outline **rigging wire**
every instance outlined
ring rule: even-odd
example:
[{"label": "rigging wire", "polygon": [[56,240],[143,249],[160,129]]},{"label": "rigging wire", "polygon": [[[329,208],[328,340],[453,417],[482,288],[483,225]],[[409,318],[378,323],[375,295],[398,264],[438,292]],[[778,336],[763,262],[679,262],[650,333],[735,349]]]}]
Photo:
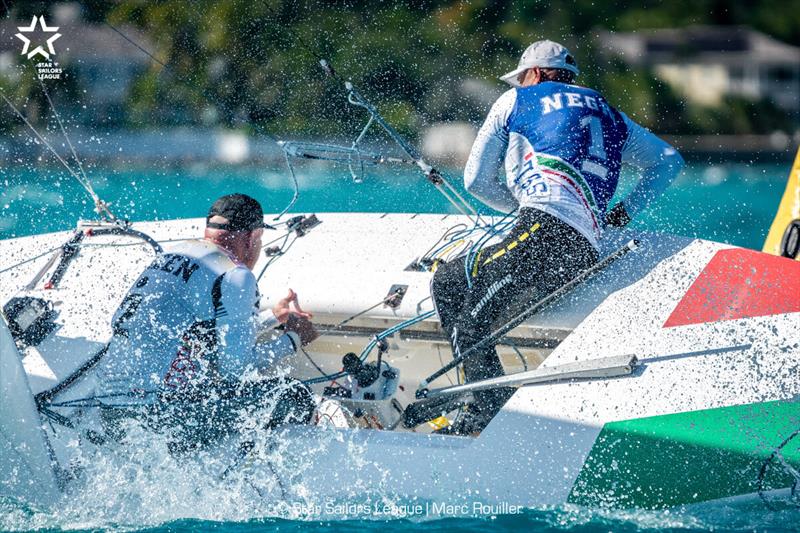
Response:
[{"label": "rigging wire", "polygon": [[[373,106],[360,95],[351,82],[343,80],[330,63],[303,40],[301,36],[290,27],[287,27],[288,33],[292,34],[295,40],[313,56],[317,59],[321,67],[327,75],[340,83],[344,83],[348,94],[348,102],[353,105],[362,107],[369,113],[370,119],[360,135],[353,144],[356,145],[362,138],[374,119],[384,130],[420,168],[426,176],[436,187],[445,198],[460,212],[469,218],[475,217],[475,224],[478,225],[481,221],[480,215],[470,203],[466,201],[463,197],[440,172],[426,163],[419,153],[398,134],[382,117]],[[278,16],[271,7],[265,6],[273,15]],[[453,198],[458,199],[457,203]]]},{"label": "rigging wire", "polygon": [[127,35],[106,20],[103,20],[104,24],[108,26],[112,30],[129,43],[151,58],[155,62],[164,68],[169,68],[166,64],[157,58],[157,57],[135,41],[127,36]]},{"label": "rigging wire", "polygon": [[[89,179],[86,174],[73,145],[67,133],[59,114],[50,97],[43,80],[34,72],[34,76],[38,81],[52,111],[56,118],[62,133],[71,151],[73,157],[78,166],[82,177],[78,175],[45,139],[27,119],[13,104],[6,96],[4,91],[0,90],[0,95],[15,113],[28,127],[39,141],[43,143],[50,151],[64,166],[68,171],[88,193],[95,205],[95,211],[99,214],[105,213],[111,221],[115,221],[116,217],[111,212],[107,203],[101,200],[94,190]],[[5,11],[5,19],[7,20],[11,17],[11,12],[9,7],[5,0],[1,0]]]},{"label": "rigging wire", "polygon": [[[480,225],[482,221],[480,214],[440,172],[426,163],[419,153],[389,125],[372,105],[362,97],[350,82],[344,82],[350,104],[364,108],[369,114],[368,122],[351,146],[348,161],[352,175],[356,176],[352,168],[353,153],[356,155],[363,174],[363,160],[360,156],[358,146],[373,121],[378,123],[392,139],[417,165],[451,205],[464,215],[475,221],[476,225]],[[299,196],[299,189],[296,174],[290,160],[289,145],[281,142],[257,123],[251,123],[255,129],[280,146],[284,153],[292,181],[293,195],[289,203],[275,218],[277,220],[293,207]],[[332,66],[291,27],[282,27],[283,33],[289,34],[294,41],[319,61],[320,65],[328,76],[340,82],[343,81]],[[134,46],[164,68],[169,68],[167,64],[105,19],[104,23],[122,38]],[[206,99],[222,106],[226,111],[231,112],[225,103],[211,97],[206,91],[202,91]],[[275,19],[280,18],[275,10],[266,4],[265,6]],[[188,83],[181,75],[175,75],[181,82]]]},{"label": "rigging wire", "polygon": [[290,242],[289,239],[294,232],[290,232],[285,235],[284,241],[279,247],[278,251],[275,255],[271,256],[262,269],[256,279],[259,283],[266,270],[278,259],[284,255],[288,252],[299,237],[295,234],[294,238]]},{"label": "rigging wire", "polygon": [[277,237],[272,240],[262,244],[262,250],[264,250],[269,247],[269,245],[281,240],[283,238],[285,242],[287,236],[291,235],[292,231],[291,230]]},{"label": "rigging wire", "polygon": [[[317,150],[324,148],[331,152],[332,148],[342,152],[342,147],[312,143],[286,142],[280,140],[257,122],[249,122],[259,133],[279,146],[283,152],[290,175],[292,187],[292,197],[288,203],[273,220],[278,220],[294,207],[299,197],[299,185],[294,167],[291,162],[290,156],[301,157],[308,157],[302,153],[302,149],[312,147]],[[186,85],[194,88],[195,84],[191,83],[182,76],[176,73],[163,61],[159,59],[152,53],[110,22],[104,19],[104,23],[118,35],[164,68],[170,70],[174,77]],[[355,173],[352,167],[354,153],[362,170],[362,176],[364,162],[357,145],[363,137],[372,120],[371,116],[369,121],[356,140],[349,149],[344,149],[349,152],[348,161],[352,174],[355,178]],[[225,102],[210,95],[206,89],[201,92],[205,99],[219,106],[228,113],[232,115],[232,111]],[[297,33],[287,28],[297,42],[317,59],[322,60],[321,56],[315,52]],[[402,159],[390,158],[369,154],[369,159],[391,162],[406,162]],[[332,161],[341,160],[331,157],[320,157],[312,154],[311,159],[326,159]],[[273,16],[277,17],[277,13],[269,6],[265,6]]]},{"label": "rigging wire", "polygon": [[[299,184],[292,164],[290,160],[288,150],[283,150],[286,163],[289,170],[293,188],[293,194],[291,199],[281,212],[273,218],[274,222],[278,220],[293,207],[299,197]],[[277,143],[283,148],[280,142]]]},{"label": "rigging wire", "polygon": [[[374,120],[389,136],[416,164],[426,177],[457,210],[472,220],[473,215],[475,224],[480,224],[482,220],[479,213],[475,209],[449,182],[439,171],[427,163],[419,152],[411,145],[389,124],[383,118],[374,106],[364,98],[355,88],[350,81],[344,83],[348,96],[348,103],[364,108]],[[319,65],[330,75],[336,74],[334,70],[326,60],[322,59]]]},{"label": "rigging wire", "polygon": [[78,167],[78,168],[86,183],[90,183],[90,181],[77,154],[73,144],[71,141],[58,112],[50,97],[43,80],[39,76],[35,76],[39,82],[42,92],[45,96],[49,106],[55,117],[62,133],[71,152],[74,160]]},{"label": "rigging wire", "polygon": [[346,324],[383,305],[390,305],[393,300],[396,300],[404,294],[404,290],[398,289],[389,294],[378,302],[352,315],[338,323],[333,328],[334,330],[339,329]]},{"label": "rigging wire", "polygon": [[83,180],[81,176],[76,172],[72,168],[64,159],[42,135],[38,131],[25,116],[6,96],[4,92],[0,88],[0,96],[14,112],[26,125],[34,135],[56,158],[77,181],[82,185],[93,201],[98,212],[104,212],[109,216],[112,221],[116,219],[109,209],[107,204],[98,196],[92,187],[90,182]]},{"label": "rigging wire", "polygon": [[[39,82],[42,92],[45,96],[51,110],[56,119],[62,134],[72,154],[74,160],[84,180],[81,184],[86,188],[93,189],[91,182],[87,175],[74,147],[63,123],[60,115],[49,94],[43,80],[39,76],[35,76]],[[104,213],[112,221],[116,221],[116,217],[110,210],[108,204],[97,197],[95,200],[95,211],[99,214]]]},{"label": "rigging wire", "polygon": [[15,269],[26,264],[34,261],[49,254],[58,250],[62,249],[63,245],[59,245],[28,259],[19,262],[0,270],[0,274],[2,274]]},{"label": "rigging wire", "polygon": [[[344,84],[348,94],[348,102],[365,109],[370,117],[362,132],[353,143],[350,149],[357,150],[357,145],[362,139],[373,121],[377,122],[392,139],[420,168],[426,176],[436,187],[445,198],[460,212],[471,220],[475,216],[474,223],[475,227],[481,226],[482,218],[477,211],[449,182],[441,173],[426,163],[414,147],[407,143],[383,118],[372,105],[361,96],[352,84],[341,77],[327,59],[310,46],[291,26],[281,27],[295,41],[312,56],[316,58],[320,66],[328,76],[337,81]],[[278,20],[279,16],[269,5],[265,5],[266,9]],[[493,226],[485,224],[487,230]]]}]

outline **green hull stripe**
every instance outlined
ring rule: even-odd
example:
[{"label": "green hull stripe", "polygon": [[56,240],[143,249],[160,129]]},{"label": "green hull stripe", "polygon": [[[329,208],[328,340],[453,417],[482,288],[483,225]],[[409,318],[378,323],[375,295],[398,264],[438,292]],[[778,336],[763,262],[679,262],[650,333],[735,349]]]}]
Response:
[{"label": "green hull stripe", "polygon": [[[772,452],[800,426],[800,402],[775,401],[674,414],[609,423],[603,427],[572,489],[568,501],[579,505],[646,508],[655,509],[757,492],[759,471]],[[765,489],[790,487],[794,479],[774,459],[765,482]],[[795,468],[800,468],[800,435],[781,450],[784,460]]]}]

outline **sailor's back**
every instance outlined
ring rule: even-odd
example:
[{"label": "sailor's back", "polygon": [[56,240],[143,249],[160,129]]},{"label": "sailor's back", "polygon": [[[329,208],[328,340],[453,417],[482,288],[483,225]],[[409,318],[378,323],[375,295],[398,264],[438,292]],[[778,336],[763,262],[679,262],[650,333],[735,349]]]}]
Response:
[{"label": "sailor's back", "polygon": [[620,113],[609,104],[601,94],[592,89],[559,82],[546,82],[535,85],[516,89],[516,102],[508,122],[510,139],[506,160],[508,184],[522,206],[539,203],[546,199],[556,202],[561,198],[553,198],[551,189],[555,186],[560,194],[585,201],[594,210],[594,214],[603,213],[617,186],[622,158],[622,148],[627,138],[628,128]]},{"label": "sailor's back", "polygon": [[138,390],[151,391],[163,386],[177,386],[192,373],[203,355],[211,357],[218,341],[215,320],[232,311],[230,298],[222,306],[221,295],[223,282],[230,282],[225,278],[238,279],[246,288],[249,284],[253,289],[239,292],[233,303],[244,307],[245,315],[257,313],[258,298],[253,274],[243,265],[237,263],[218,246],[202,239],[183,242],[160,256],[140,275],[115,313],[112,322],[114,334],[106,356],[97,370],[100,393],[117,394]]}]

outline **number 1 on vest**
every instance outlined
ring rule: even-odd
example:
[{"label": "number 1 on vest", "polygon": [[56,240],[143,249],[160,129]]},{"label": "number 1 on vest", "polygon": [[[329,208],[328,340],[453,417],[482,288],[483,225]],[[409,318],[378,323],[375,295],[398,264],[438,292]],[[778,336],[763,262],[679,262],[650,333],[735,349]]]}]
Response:
[{"label": "number 1 on vest", "polygon": [[[590,143],[588,149],[589,155],[603,161],[607,160],[607,154],[604,147],[604,141],[601,120],[595,116],[589,115],[582,118],[580,122],[581,126],[589,129],[590,137]],[[596,163],[586,160],[582,166],[582,170],[598,176],[602,179],[605,179],[608,172],[606,168]]]}]

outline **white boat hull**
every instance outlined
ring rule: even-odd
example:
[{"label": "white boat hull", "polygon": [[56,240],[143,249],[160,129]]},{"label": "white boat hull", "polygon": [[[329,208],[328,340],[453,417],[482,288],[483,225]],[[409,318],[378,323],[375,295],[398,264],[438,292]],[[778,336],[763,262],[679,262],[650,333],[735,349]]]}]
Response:
[{"label": "white boat hull", "polygon": [[[239,475],[248,478],[255,500],[292,502],[327,515],[332,501],[417,502],[441,514],[482,514],[479,506],[535,506],[565,503],[657,508],[756,493],[768,481],[770,489],[791,486],[785,470],[758,484],[759,471],[772,452],[800,425],[800,408],[793,399],[800,393],[800,318],[797,294],[783,294],[799,267],[791,261],[701,240],[649,234],[637,236],[642,248],[618,261],[510,334],[522,344],[519,354],[507,344],[499,347],[506,372],[632,354],[642,363],[631,376],[522,386],[479,437],[436,436],[426,424],[416,431],[313,426],[284,428],[266,447],[240,460],[236,442],[220,443],[209,479],[223,485]],[[380,301],[394,284],[409,286],[399,308],[379,307],[348,324],[347,335],[329,329],[307,352],[325,372],[339,371],[343,353],[360,350],[374,333],[431,309],[428,272],[411,272],[404,269],[462,217],[435,215],[318,214],[322,224],[297,240],[289,253],[270,266],[260,284],[261,293],[274,302],[291,286],[318,323],[330,326]],[[153,259],[151,250],[130,238],[102,236],[89,241],[117,247],[84,248],[57,289],[22,291],[59,302],[59,329],[36,348],[27,348],[22,359],[33,394],[50,389],[75,370],[110,338],[110,316],[139,272]],[[409,404],[418,382],[450,360],[449,348],[433,318],[391,338],[387,361],[401,370],[400,404]],[[68,240],[67,233],[0,241],[0,303],[19,293],[48,259],[46,255],[12,270],[7,267]],[[202,219],[140,224],[133,226],[160,241],[198,236]],[[63,467],[76,452],[68,444],[80,436],[63,429],[46,433]],[[302,353],[290,361],[290,373],[302,380],[320,374]],[[609,252],[631,237],[627,232],[609,233],[602,245]],[[62,398],[79,398],[89,384],[76,384]],[[433,385],[445,386],[459,379],[453,370]],[[800,462],[795,452],[785,453],[789,465]],[[23,394],[24,389],[14,384],[13,394]],[[36,485],[51,483],[43,476]]]}]

